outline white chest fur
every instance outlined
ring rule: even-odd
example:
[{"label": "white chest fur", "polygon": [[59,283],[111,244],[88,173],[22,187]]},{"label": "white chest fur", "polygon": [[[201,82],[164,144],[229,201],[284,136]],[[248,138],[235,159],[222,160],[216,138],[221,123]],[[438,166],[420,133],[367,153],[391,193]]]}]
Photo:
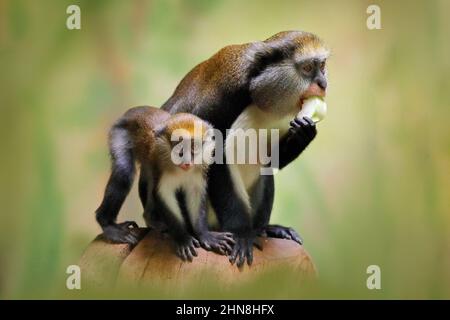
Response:
[{"label": "white chest fur", "polygon": [[[288,132],[290,121],[296,116],[295,112],[282,116],[276,114],[265,112],[255,105],[249,105],[240,115],[235,121],[232,126],[230,132],[227,137],[225,145],[225,153],[228,161],[230,155],[234,155],[244,150],[237,150],[237,144],[231,141],[235,136],[236,129],[241,129],[245,131],[249,129],[253,129],[257,130],[256,141],[257,148],[247,145],[252,150],[245,150],[248,152],[255,152],[259,155],[259,148],[262,138],[268,137],[267,142],[267,147],[270,151],[270,146],[280,141],[271,141],[271,129],[278,129],[278,137],[281,137]],[[257,156],[257,162],[253,164],[229,164],[228,166],[235,190],[250,212],[251,208],[249,196],[249,191],[260,175],[261,163],[259,156]],[[260,135],[260,130],[267,130],[267,135]]]},{"label": "white chest fur", "polygon": [[186,172],[177,167],[174,171],[163,173],[159,181],[158,190],[159,195],[164,201],[168,208],[182,224],[184,221],[176,196],[176,191],[180,189],[184,191],[185,195],[186,205],[191,222],[194,224],[198,217],[199,212],[202,199],[205,191],[206,183],[201,171],[193,168]]}]

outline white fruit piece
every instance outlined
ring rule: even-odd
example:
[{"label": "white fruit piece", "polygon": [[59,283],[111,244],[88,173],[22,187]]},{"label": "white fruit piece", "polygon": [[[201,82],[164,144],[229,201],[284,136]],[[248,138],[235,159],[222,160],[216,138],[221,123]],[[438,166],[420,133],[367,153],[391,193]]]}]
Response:
[{"label": "white fruit piece", "polygon": [[327,106],[325,102],[322,98],[318,97],[314,96],[316,97],[311,97],[307,99],[303,102],[301,111],[298,113],[297,117],[298,119],[302,119],[304,117],[308,117],[310,118],[316,123],[324,119],[326,115],[327,110]]}]

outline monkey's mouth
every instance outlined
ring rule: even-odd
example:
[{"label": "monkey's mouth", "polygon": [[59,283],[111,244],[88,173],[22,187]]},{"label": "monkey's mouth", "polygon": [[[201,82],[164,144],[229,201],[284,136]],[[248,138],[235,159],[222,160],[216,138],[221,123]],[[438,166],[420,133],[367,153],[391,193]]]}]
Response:
[{"label": "monkey's mouth", "polygon": [[325,99],[326,94],[324,90],[320,91],[308,91],[306,92],[302,95],[301,96],[297,105],[299,110],[302,110],[304,105],[305,101],[313,97],[318,97],[322,100],[324,101]]},{"label": "monkey's mouth", "polygon": [[312,83],[308,88],[300,97],[299,101],[299,105],[298,105],[300,108],[301,109],[305,100],[312,97],[320,97],[323,101],[325,98],[326,94],[326,90],[322,88],[318,85],[316,83]]},{"label": "monkey's mouth", "polygon": [[325,102],[322,97],[314,96],[304,100],[304,104],[303,102],[300,110],[297,115],[297,119],[302,119],[306,117],[310,119],[316,123],[324,119],[326,115],[327,111],[327,106]]},{"label": "monkey's mouth", "polygon": [[299,100],[298,106],[298,110],[302,110],[304,106],[305,101],[306,101],[311,98],[315,97],[319,97],[320,99],[324,101],[325,99],[325,95],[319,96],[321,95],[311,95],[306,96],[302,95]]},{"label": "monkey's mouth", "polygon": [[183,163],[179,165],[180,168],[185,171],[189,171],[193,165],[194,164],[188,163]]}]

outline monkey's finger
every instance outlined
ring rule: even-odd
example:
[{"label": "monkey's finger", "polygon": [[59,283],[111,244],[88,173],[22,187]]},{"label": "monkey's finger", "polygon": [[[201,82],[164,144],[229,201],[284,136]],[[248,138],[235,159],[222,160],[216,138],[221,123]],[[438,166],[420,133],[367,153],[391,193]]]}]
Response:
[{"label": "monkey's finger", "polygon": [[189,249],[190,248],[184,247],[183,250],[184,254],[189,262],[192,262],[193,258],[193,257]]},{"label": "monkey's finger", "polygon": [[197,239],[193,238],[192,241],[193,245],[197,248],[201,247],[200,246],[200,243]]},{"label": "monkey's finger", "polygon": [[309,125],[309,124],[305,119],[305,117],[301,119],[297,119],[297,117],[294,121],[299,124],[302,128],[308,127]]},{"label": "monkey's finger", "polygon": [[186,261],[186,258],[183,253],[182,248],[177,248],[176,253],[176,254],[182,261]]},{"label": "monkey's finger", "polygon": [[229,257],[229,260],[231,264],[234,264],[236,260],[238,253],[238,244],[236,244],[233,249]]},{"label": "monkey's finger", "polygon": [[308,123],[305,121],[301,119],[295,119],[292,121],[293,125],[292,124],[291,129],[293,129],[293,132],[297,134],[302,133],[304,134],[305,130],[305,127],[308,126]]},{"label": "monkey's finger", "polygon": [[223,241],[221,244],[225,247],[227,251],[231,252],[235,244],[236,243],[231,243],[228,241]]},{"label": "monkey's finger", "polygon": [[303,119],[295,118],[290,122],[292,122],[294,127],[296,126],[297,127],[302,127],[306,124],[303,121]]},{"label": "monkey's finger", "polygon": [[134,236],[139,242],[141,238],[142,239],[145,234],[146,233],[142,233],[139,228],[132,228],[134,229],[129,229],[128,232]]},{"label": "monkey's finger", "polygon": [[298,127],[298,124],[293,120],[291,121],[290,122],[290,126],[293,127]]},{"label": "monkey's finger", "polygon": [[201,244],[202,247],[206,250],[210,251],[211,249],[211,248],[210,244],[206,241],[202,241]]},{"label": "monkey's finger", "polygon": [[303,239],[301,237],[295,230],[291,229],[290,231],[291,239],[296,242],[300,245],[303,245]]},{"label": "monkey's finger", "polygon": [[300,245],[303,245],[303,239],[299,237],[294,237],[291,239]]},{"label": "monkey's finger", "polygon": [[234,239],[234,237],[233,233],[227,232],[223,232],[225,233],[221,233],[227,237],[229,237],[233,239]]},{"label": "monkey's finger", "polygon": [[243,245],[242,247],[241,245],[238,255],[237,267],[239,268],[242,267],[245,261],[246,255],[246,250]]},{"label": "monkey's finger", "polygon": [[304,118],[303,116],[303,118],[310,126],[315,127],[315,122],[310,118],[305,116]]},{"label": "monkey's finger", "polygon": [[222,248],[224,252],[224,255],[227,255],[231,253],[233,249],[233,247],[229,246],[223,246]]},{"label": "monkey's finger", "polygon": [[134,245],[138,243],[138,239],[133,235],[131,234],[127,234],[126,236],[125,234],[125,238],[126,242],[131,244]]},{"label": "monkey's finger", "polygon": [[219,246],[220,248],[226,252],[231,252],[232,250],[232,246],[227,242],[221,242]]},{"label": "monkey's finger", "polygon": [[220,246],[221,245],[217,245],[215,247],[214,245],[214,250],[217,254],[218,253],[222,255],[225,255],[227,252],[224,247]]},{"label": "monkey's finger", "polygon": [[302,118],[307,122],[307,125],[303,127],[304,131],[308,138],[312,140],[315,136],[317,134],[317,130],[314,121],[307,117]]},{"label": "monkey's finger", "polygon": [[197,252],[194,246],[193,245],[188,247],[192,256],[197,257]]},{"label": "monkey's finger", "polygon": [[292,238],[290,234],[286,231],[283,231],[283,238],[288,240],[292,240]]},{"label": "monkey's finger", "polygon": [[253,261],[253,239],[249,239],[247,243],[246,252],[247,263],[250,267]]},{"label": "monkey's finger", "polygon": [[236,242],[234,238],[231,234],[221,234],[217,236],[218,240],[220,241],[224,241],[228,242],[232,244],[235,244]]}]

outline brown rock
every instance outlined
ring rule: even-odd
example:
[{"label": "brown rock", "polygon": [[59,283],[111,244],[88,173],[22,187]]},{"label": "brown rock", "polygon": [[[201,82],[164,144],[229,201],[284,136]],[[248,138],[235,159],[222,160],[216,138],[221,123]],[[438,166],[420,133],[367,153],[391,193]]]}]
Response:
[{"label": "brown rock", "polygon": [[263,251],[254,248],[254,260],[251,267],[245,265],[240,269],[230,263],[227,257],[201,249],[197,249],[198,256],[191,262],[182,262],[174,253],[174,246],[172,241],[169,237],[154,230],[140,229],[143,239],[133,248],[125,244],[113,244],[105,242],[100,234],[88,247],[81,258],[79,264],[81,268],[82,280],[84,285],[91,288],[109,288],[118,284],[130,286],[149,287],[157,285],[180,287],[194,279],[197,284],[206,278],[218,279],[226,284],[232,284],[238,281],[247,280],[277,267],[290,269],[300,276],[315,277],[316,271],[312,259],[303,247],[293,241],[273,238],[263,238]]}]

